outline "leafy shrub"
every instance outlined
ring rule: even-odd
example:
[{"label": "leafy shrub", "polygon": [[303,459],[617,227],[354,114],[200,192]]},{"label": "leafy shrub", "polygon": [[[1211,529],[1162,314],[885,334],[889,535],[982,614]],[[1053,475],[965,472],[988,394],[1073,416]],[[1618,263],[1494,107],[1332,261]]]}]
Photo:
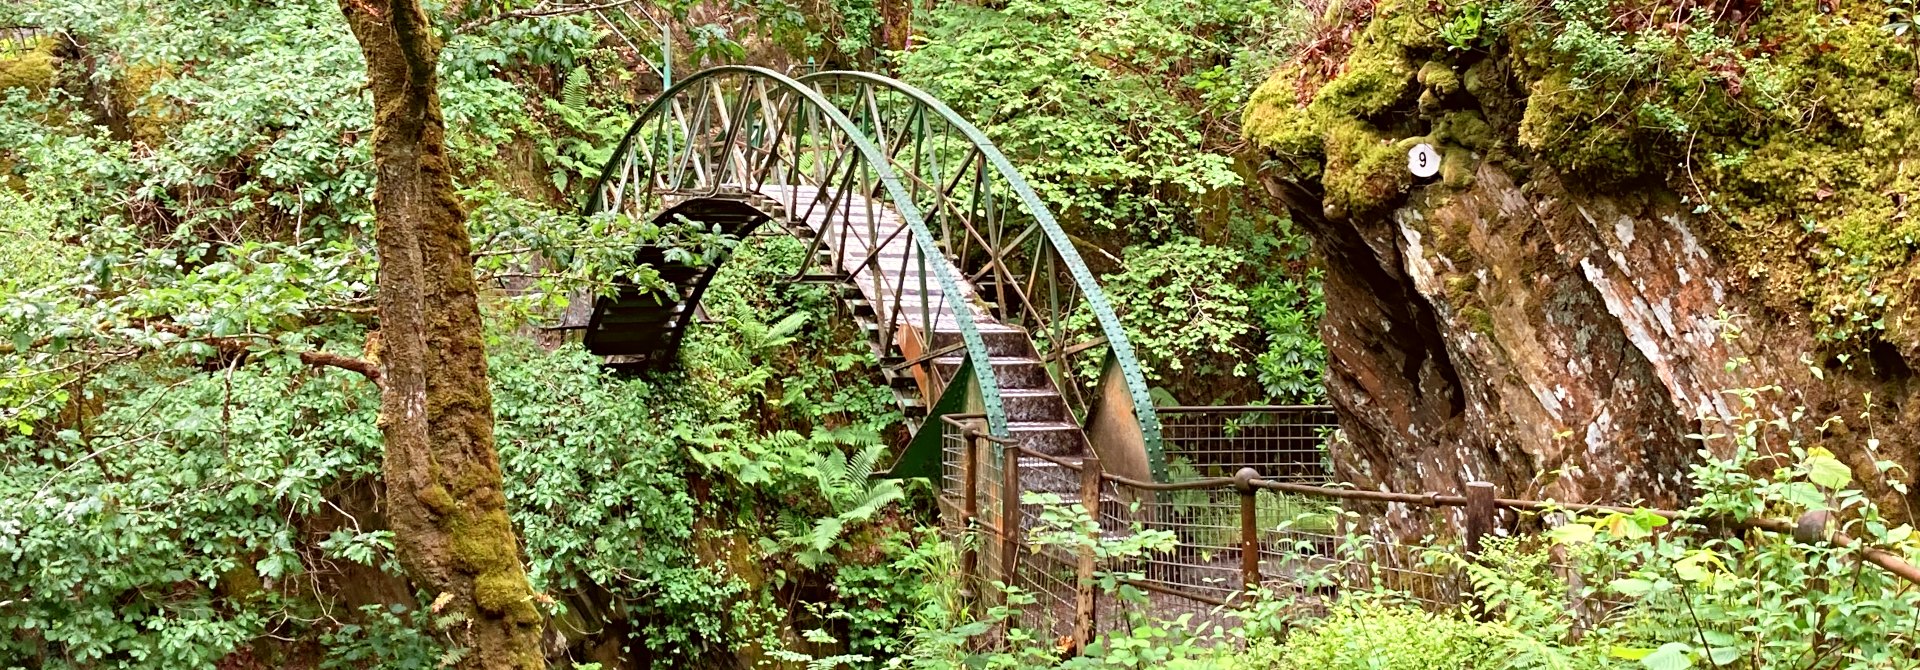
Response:
[{"label": "leafy shrub", "polygon": [[1284,642],[1260,641],[1230,667],[1240,668],[1310,668],[1334,670],[1476,670],[1490,666],[1483,663],[1493,650],[1475,623],[1456,613],[1434,613],[1384,597],[1358,596],[1344,598],[1330,606],[1327,616],[1291,633]]}]

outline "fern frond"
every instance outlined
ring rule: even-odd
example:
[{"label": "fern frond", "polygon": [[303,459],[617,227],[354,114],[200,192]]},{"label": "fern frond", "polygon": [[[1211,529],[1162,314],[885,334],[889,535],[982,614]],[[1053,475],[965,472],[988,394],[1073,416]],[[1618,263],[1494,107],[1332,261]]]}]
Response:
[{"label": "fern frond", "polygon": [[859,504],[852,509],[840,515],[841,519],[848,521],[862,521],[870,519],[889,504],[897,500],[904,498],[905,494],[896,481],[888,480],[867,491]]},{"label": "fern frond", "polygon": [[850,486],[849,471],[850,464],[846,456],[838,450],[829,448],[819,459],[815,466],[816,470],[816,478],[820,486],[821,492],[837,508],[846,498],[844,491]]},{"label": "fern frond", "polygon": [[770,338],[783,338],[795,334],[806,323],[809,315],[805,312],[795,312],[782,319],[771,327],[768,334]]},{"label": "fern frond", "polygon": [[577,114],[583,115],[588,111],[587,94],[587,69],[583,66],[578,66],[570,72],[562,87],[561,94],[561,102]]},{"label": "fern frond", "polygon": [[871,479],[878,460],[884,451],[884,447],[876,444],[863,449],[853,458],[848,462],[848,474],[851,484],[858,486],[863,486]]}]

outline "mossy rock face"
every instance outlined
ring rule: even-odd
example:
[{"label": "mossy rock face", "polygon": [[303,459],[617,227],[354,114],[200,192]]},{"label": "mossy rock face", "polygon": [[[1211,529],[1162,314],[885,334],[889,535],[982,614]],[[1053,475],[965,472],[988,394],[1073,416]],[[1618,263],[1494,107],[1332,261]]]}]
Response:
[{"label": "mossy rock face", "polygon": [[1243,116],[1244,133],[1263,149],[1289,159],[1291,177],[1320,181],[1326,190],[1325,215],[1338,219],[1381,212],[1397,201],[1411,185],[1400,135],[1376,123],[1419,99],[1418,72],[1400,45],[1387,37],[1399,24],[1375,20],[1360,37],[1342,72],[1305,97],[1299,84],[1307,76],[1297,68],[1283,69],[1255,91]]},{"label": "mossy rock face", "polygon": [[1463,89],[1460,77],[1450,66],[1436,61],[1427,61],[1420,69],[1417,76],[1419,83],[1429,90],[1441,96],[1449,96],[1457,94]]},{"label": "mossy rock face", "polygon": [[1700,218],[1703,241],[1759,288],[1768,306],[1812,322],[1820,340],[1856,350],[1886,339],[1920,362],[1920,309],[1909,296],[1920,271],[1920,168],[1920,96],[1920,67],[1910,43],[1885,31],[1885,2],[1824,4],[1816,0],[1782,0],[1737,24],[1698,17],[1679,23],[1622,28],[1607,18],[1631,13],[1624,0],[1586,9],[1554,5],[1498,28],[1491,48],[1466,53],[1441,44],[1437,32],[1462,5],[1442,0],[1438,7],[1386,0],[1369,20],[1330,12],[1326,28],[1356,35],[1341,68],[1285,67],[1250,100],[1243,125],[1250,141],[1281,160],[1269,176],[1321,186],[1326,214],[1335,218],[1373,216],[1402,204],[1411,186],[1391,150],[1405,138],[1426,137],[1444,154],[1438,188],[1467,189],[1481,160],[1496,160],[1508,174],[1524,175],[1543,168],[1588,194],[1660,190],[1684,199]]},{"label": "mossy rock face", "polygon": [[1399,199],[1411,185],[1412,177],[1406,166],[1407,142],[1397,141],[1362,121],[1342,119],[1328,130],[1326,137],[1325,200],[1325,211],[1330,218],[1339,219],[1379,213]]},{"label": "mossy rock face", "polygon": [[1320,153],[1323,144],[1323,136],[1312,115],[1303,107],[1298,83],[1304,75],[1298,68],[1286,68],[1272,75],[1252,93],[1242,120],[1244,134],[1269,151],[1284,156],[1306,156]]},{"label": "mossy rock face", "polygon": [[1370,119],[1395,109],[1412,96],[1415,71],[1410,62],[1396,45],[1368,40],[1358,47],[1348,61],[1346,70],[1319,90],[1310,106],[1324,118]]},{"label": "mossy rock face", "polygon": [[1518,143],[1557,169],[1597,184],[1617,184],[1643,176],[1646,164],[1633,129],[1623,121],[1605,117],[1608,107],[1604,92],[1573,85],[1570,74],[1555,71],[1529,85],[1526,109],[1518,130]]}]

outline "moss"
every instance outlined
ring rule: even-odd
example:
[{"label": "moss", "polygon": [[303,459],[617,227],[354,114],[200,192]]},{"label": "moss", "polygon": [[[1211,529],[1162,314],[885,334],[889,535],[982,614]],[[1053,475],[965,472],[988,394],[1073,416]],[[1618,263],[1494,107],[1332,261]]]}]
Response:
[{"label": "moss", "polygon": [[1494,333],[1492,315],[1486,310],[1476,306],[1462,307],[1459,313],[1462,320],[1466,322],[1472,330],[1483,335],[1490,336]]},{"label": "moss", "polygon": [[475,603],[484,611],[505,616],[516,623],[533,624],[540,622],[540,616],[533,603],[533,595],[524,577],[508,571],[496,571],[479,575],[475,581]]},{"label": "moss", "polygon": [[1394,201],[1412,185],[1412,177],[1406,168],[1406,154],[1412,142],[1398,142],[1364,122],[1351,119],[1335,119],[1326,131],[1326,166],[1322,183],[1325,190],[1324,204],[1327,215],[1333,218],[1345,218],[1379,212]]},{"label": "moss", "polygon": [[1441,167],[1441,183],[1450,188],[1463,189],[1473,185],[1475,173],[1480,163],[1472,151],[1458,147],[1449,147],[1444,150]]},{"label": "moss", "polygon": [[452,497],[445,488],[437,484],[433,484],[419,492],[416,497],[435,514],[444,517],[452,514],[455,510],[455,503]]},{"label": "moss", "polygon": [[448,526],[451,536],[453,557],[459,567],[470,572],[482,573],[517,561],[517,550],[512,544],[511,526],[505,510],[497,509],[478,513],[464,511],[448,517]]},{"label": "moss", "polygon": [[260,593],[264,587],[264,581],[254,568],[254,562],[251,558],[240,561],[231,569],[221,574],[218,580],[216,588],[223,600],[240,601],[254,596]]},{"label": "moss", "polygon": [[1476,111],[1457,111],[1446,114],[1435,125],[1435,134],[1441,141],[1476,151],[1486,151],[1491,149],[1498,140],[1493,129]]},{"label": "moss", "polygon": [[1244,133],[1258,145],[1290,161],[1289,177],[1301,180],[1318,180],[1326,191],[1324,210],[1329,217],[1339,218],[1376,212],[1394,203],[1412,183],[1405,169],[1405,147],[1397,146],[1394,137],[1371,121],[1410,102],[1415,91],[1416,71],[1398,44],[1383,37],[1390,24],[1375,20],[1358,41],[1342,72],[1317,90],[1309,100],[1303,100],[1300,83],[1306,73],[1298,68],[1282,69],[1256,90],[1243,117]]},{"label": "moss", "polygon": [[463,510],[446,518],[452,556],[455,568],[474,576],[474,596],[476,605],[486,612],[502,615],[518,623],[534,623],[539,621],[539,615],[532,603],[533,594],[522,572],[509,518],[504,509],[495,508],[479,513]]},{"label": "moss", "polygon": [[1494,60],[1486,59],[1469,66],[1461,77],[1462,88],[1470,95],[1479,100],[1487,101],[1503,98],[1505,80],[1501,75]]},{"label": "moss", "polygon": [[1321,134],[1301,100],[1298,85],[1302,73],[1296,69],[1283,69],[1269,78],[1252,93],[1242,119],[1243,133],[1266,149],[1284,155],[1297,156],[1320,153],[1322,144]]},{"label": "moss", "polygon": [[1461,77],[1449,66],[1439,62],[1429,61],[1422,65],[1417,74],[1417,79],[1423,87],[1441,96],[1450,96],[1459,93],[1462,89]]},{"label": "moss", "polygon": [[53,53],[54,42],[44,38],[35,49],[20,53],[0,56],[0,90],[15,88],[24,88],[36,92],[43,92],[51,88],[56,71],[56,59]]},{"label": "moss", "polygon": [[1344,118],[1369,119],[1391,110],[1410,98],[1414,90],[1413,84],[1415,72],[1398,45],[1367,41],[1357,47],[1347,63],[1347,69],[1321,89],[1309,106],[1320,119]]},{"label": "moss", "polygon": [[1571,74],[1555,72],[1535,81],[1528,86],[1529,98],[1518,131],[1519,143],[1559,170],[1601,186],[1616,184],[1643,176],[1646,171],[1645,159],[1637,144],[1630,121],[1604,116],[1609,108],[1607,93],[1573,84]]},{"label": "moss", "polygon": [[151,95],[155,86],[176,76],[171,66],[145,64],[137,64],[128,66],[115,86],[115,93],[119,100],[118,105],[120,109],[129,110],[128,120],[133,139],[157,146],[165,142],[168,132],[179,119],[174,113],[163,96]]},{"label": "moss", "polygon": [[1444,282],[1449,296],[1456,300],[1463,299],[1476,291],[1479,285],[1479,279],[1472,273],[1459,273],[1447,276]]}]

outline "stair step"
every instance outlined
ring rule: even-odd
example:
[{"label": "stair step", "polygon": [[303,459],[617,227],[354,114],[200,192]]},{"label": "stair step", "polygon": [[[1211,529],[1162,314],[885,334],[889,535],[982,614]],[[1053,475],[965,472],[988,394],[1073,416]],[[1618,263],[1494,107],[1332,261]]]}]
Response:
[{"label": "stair step", "polygon": [[1086,453],[1088,447],[1086,438],[1078,424],[1062,421],[1008,421],[1009,434],[1022,448],[1051,456],[1076,456]]},{"label": "stair step", "polygon": [[1011,389],[1001,388],[1000,398],[1009,421],[1022,422],[1070,422],[1071,415],[1064,398],[1056,391],[1044,388],[1034,389]]},{"label": "stair step", "polygon": [[[994,358],[1005,357],[1035,357],[1036,353],[1026,331],[1022,329],[976,317],[976,325],[989,355]],[[963,337],[957,327],[938,323],[931,337],[930,347],[937,349],[963,341]]]},{"label": "stair step", "polygon": [[[989,358],[1000,388],[1005,391],[1032,389],[1052,389],[1052,381],[1046,369],[1037,358],[1012,356],[994,356]],[[943,376],[951,376],[965,360],[963,353],[935,358],[933,363]]]},{"label": "stair step", "polygon": [[619,330],[642,326],[666,326],[687,311],[685,303],[670,303],[662,305],[654,305],[616,306],[603,311],[598,322],[601,331]]}]

